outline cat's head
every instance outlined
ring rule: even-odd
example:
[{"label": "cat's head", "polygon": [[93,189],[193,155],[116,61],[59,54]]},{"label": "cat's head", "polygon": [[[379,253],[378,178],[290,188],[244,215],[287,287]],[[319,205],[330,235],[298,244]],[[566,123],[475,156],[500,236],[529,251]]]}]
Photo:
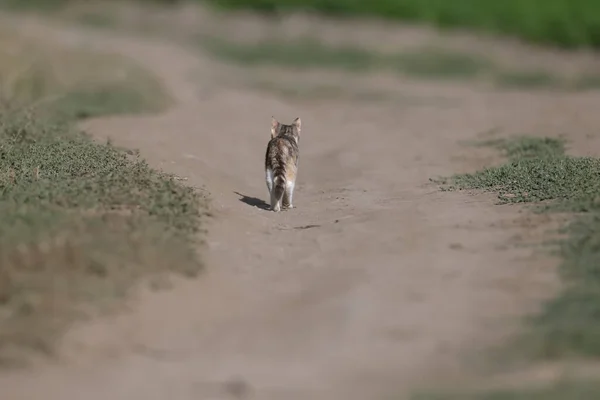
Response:
[{"label": "cat's head", "polygon": [[299,142],[300,135],[301,129],[301,120],[298,116],[290,125],[280,123],[272,116],[271,133],[271,138],[278,136],[288,135],[294,138],[296,142]]}]

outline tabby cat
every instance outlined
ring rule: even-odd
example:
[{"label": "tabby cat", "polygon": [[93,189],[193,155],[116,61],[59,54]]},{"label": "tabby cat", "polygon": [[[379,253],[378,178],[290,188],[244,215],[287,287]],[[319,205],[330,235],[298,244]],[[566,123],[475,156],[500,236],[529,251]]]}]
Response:
[{"label": "tabby cat", "polygon": [[301,122],[300,118],[296,118],[292,123],[288,125],[280,123],[273,116],[271,128],[271,138],[267,146],[265,161],[265,167],[266,181],[270,196],[271,209],[275,212],[285,209],[289,209],[293,208],[292,200],[298,169],[299,147],[299,142],[301,127]]}]

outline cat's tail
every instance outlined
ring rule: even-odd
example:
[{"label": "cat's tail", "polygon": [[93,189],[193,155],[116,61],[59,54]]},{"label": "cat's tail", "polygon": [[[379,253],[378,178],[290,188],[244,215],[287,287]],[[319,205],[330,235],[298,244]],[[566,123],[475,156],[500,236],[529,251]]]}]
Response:
[{"label": "cat's tail", "polygon": [[272,202],[272,208],[275,209],[277,205],[280,205],[285,189],[286,184],[286,180],[284,176],[280,175],[274,177],[274,184],[271,202]]}]

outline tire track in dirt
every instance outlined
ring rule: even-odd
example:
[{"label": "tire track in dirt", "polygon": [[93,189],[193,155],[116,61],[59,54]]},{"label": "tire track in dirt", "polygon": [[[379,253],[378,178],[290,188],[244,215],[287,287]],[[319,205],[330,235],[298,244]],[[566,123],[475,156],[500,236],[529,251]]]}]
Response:
[{"label": "tire track in dirt", "polygon": [[[27,33],[68,44],[78,44],[128,55],[161,76],[178,104],[163,115],[107,118],[87,122],[84,129],[100,138],[110,137],[118,144],[139,149],[152,165],[187,178],[190,185],[206,185],[213,199],[214,218],[210,223],[206,258],[208,270],[199,280],[179,282],[167,293],[140,293],[131,304],[131,311],[74,327],[61,345],[61,362],[1,376],[0,383],[8,399],[212,399],[228,398],[279,399],[374,399],[392,395],[402,398],[416,384],[471,376],[463,357],[502,339],[516,328],[517,317],[534,310],[553,284],[553,261],[532,255],[532,249],[504,247],[516,233],[523,231],[514,207],[495,207],[489,195],[439,192],[427,179],[481,166],[477,158],[457,160],[452,156],[468,151],[457,144],[499,125],[525,129],[536,124],[540,114],[516,122],[510,117],[526,103],[518,94],[496,94],[463,88],[455,93],[457,107],[439,107],[434,104],[401,107],[397,104],[285,99],[262,93],[221,86],[212,79],[220,65],[169,43],[54,26],[34,19],[4,21]],[[266,196],[262,167],[271,114],[285,122],[301,115],[304,126],[300,145],[301,157],[295,210],[276,214],[260,208]],[[553,97],[540,95],[535,100],[554,107]],[[189,80],[199,72],[201,83]]]}]

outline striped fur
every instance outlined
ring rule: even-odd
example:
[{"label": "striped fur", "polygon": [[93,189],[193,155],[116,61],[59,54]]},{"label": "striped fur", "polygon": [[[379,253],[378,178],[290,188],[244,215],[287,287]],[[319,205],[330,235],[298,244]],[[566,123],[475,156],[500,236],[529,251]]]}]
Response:
[{"label": "striped fur", "polygon": [[272,118],[271,135],[271,139],[267,146],[265,161],[265,170],[267,187],[270,194],[270,199],[271,209],[276,212],[282,209],[289,209],[293,208],[292,200],[298,168],[299,146],[299,142],[301,127],[301,121],[298,117],[289,125],[279,123],[275,118]]}]

